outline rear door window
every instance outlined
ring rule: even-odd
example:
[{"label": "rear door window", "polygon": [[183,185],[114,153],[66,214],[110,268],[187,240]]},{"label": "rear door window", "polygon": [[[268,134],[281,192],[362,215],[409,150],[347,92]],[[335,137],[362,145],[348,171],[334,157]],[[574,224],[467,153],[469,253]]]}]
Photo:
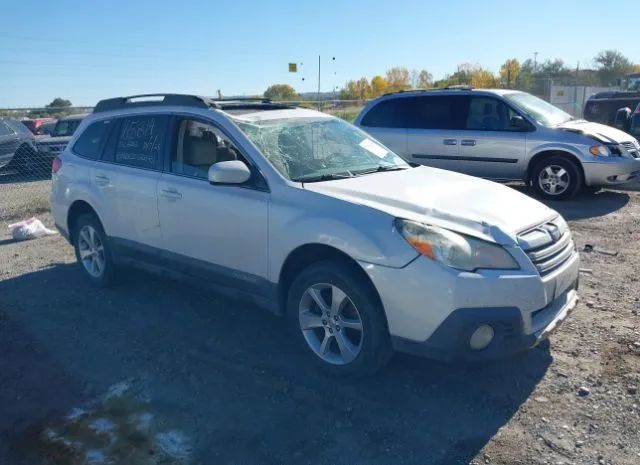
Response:
[{"label": "rear door window", "polygon": [[160,169],[163,154],[165,150],[166,137],[169,115],[142,115],[124,118],[120,122],[113,155],[113,162],[129,166],[148,169]]},{"label": "rear door window", "polygon": [[82,133],[73,147],[73,152],[83,157],[94,159],[99,159],[101,154],[101,150],[108,135],[112,124],[112,120],[105,120],[96,122],[87,127],[86,130]]},{"label": "rear door window", "polygon": [[439,95],[435,96],[423,96],[415,97],[411,128],[418,129],[430,129],[453,130],[462,128],[465,101],[465,97],[461,96],[447,95]]},{"label": "rear door window", "polygon": [[404,97],[398,98],[383,100],[366,113],[362,120],[361,124],[366,127],[389,128],[406,128],[408,124],[412,107],[412,102],[411,98]]}]

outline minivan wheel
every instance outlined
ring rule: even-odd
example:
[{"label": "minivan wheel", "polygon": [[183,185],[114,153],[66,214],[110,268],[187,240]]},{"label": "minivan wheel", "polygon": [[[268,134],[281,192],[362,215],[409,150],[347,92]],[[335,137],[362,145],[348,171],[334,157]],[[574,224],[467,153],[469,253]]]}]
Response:
[{"label": "minivan wheel", "polygon": [[95,215],[89,214],[85,214],[77,218],[74,225],[73,235],[75,252],[78,263],[83,271],[85,276],[93,283],[100,286],[107,286],[113,282],[115,268],[106,235],[99,221]]},{"label": "minivan wheel", "polygon": [[564,199],[572,197],[579,191],[583,183],[581,173],[577,166],[571,161],[563,157],[557,156],[553,156],[543,160],[534,167],[531,178],[533,187],[539,196],[548,199]]},{"label": "minivan wheel", "polygon": [[290,326],[300,344],[316,365],[330,374],[342,376],[359,376],[372,373],[383,367],[390,358],[391,349],[384,312],[374,290],[351,264],[340,261],[324,261],[313,264],[303,271],[294,281],[289,290],[287,305],[287,315]]}]

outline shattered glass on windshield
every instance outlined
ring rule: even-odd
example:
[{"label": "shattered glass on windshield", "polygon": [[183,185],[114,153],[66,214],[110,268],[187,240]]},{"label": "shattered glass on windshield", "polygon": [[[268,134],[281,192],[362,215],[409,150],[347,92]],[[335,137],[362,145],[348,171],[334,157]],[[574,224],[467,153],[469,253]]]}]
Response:
[{"label": "shattered glass on windshield", "polygon": [[299,118],[271,119],[252,121],[237,119],[237,125],[281,174],[292,180],[309,181],[317,181],[333,179],[389,169],[401,169],[409,167],[401,158],[370,138],[365,133],[351,125],[338,119],[322,117],[318,118]]}]

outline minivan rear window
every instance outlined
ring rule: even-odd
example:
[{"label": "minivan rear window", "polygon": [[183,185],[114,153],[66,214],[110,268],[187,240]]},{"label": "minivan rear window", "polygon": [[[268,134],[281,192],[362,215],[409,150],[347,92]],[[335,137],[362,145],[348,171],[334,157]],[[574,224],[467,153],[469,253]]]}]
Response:
[{"label": "minivan rear window", "polygon": [[111,120],[106,120],[104,121],[100,121],[90,124],[80,136],[73,147],[73,152],[83,157],[94,159],[100,158],[101,150],[103,143],[109,132],[109,128],[111,127]]}]

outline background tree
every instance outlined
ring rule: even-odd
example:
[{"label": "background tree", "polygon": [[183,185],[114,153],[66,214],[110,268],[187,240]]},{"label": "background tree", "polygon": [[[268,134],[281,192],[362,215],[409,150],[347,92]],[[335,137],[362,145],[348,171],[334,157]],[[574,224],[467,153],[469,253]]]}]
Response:
[{"label": "background tree", "polygon": [[496,87],[496,77],[492,72],[481,67],[477,67],[471,71],[470,76],[470,83],[472,87],[477,88],[487,88]]},{"label": "background tree", "polygon": [[371,80],[370,86],[371,86],[371,97],[377,97],[386,93],[389,86],[388,81],[383,77],[379,75],[375,75]]},{"label": "background tree", "polygon": [[33,110],[28,113],[28,116],[32,118],[43,117],[61,117],[66,115],[70,113],[72,105],[71,101],[58,97],[45,106],[43,110]]},{"label": "background tree", "polygon": [[631,73],[633,69],[633,65],[630,60],[619,52],[614,50],[606,50],[599,53],[594,59],[602,85],[615,85],[617,80],[621,78],[626,74]]},{"label": "background tree", "polygon": [[500,75],[502,83],[508,88],[511,88],[516,82],[518,76],[520,72],[520,65],[519,61],[515,58],[511,58],[504,62],[500,69]]},{"label": "background tree", "polygon": [[433,75],[429,72],[424,69],[419,72],[419,73],[417,77],[417,82],[414,87],[421,88],[429,88],[433,86]]},{"label": "background tree", "polygon": [[58,97],[59,98],[56,98],[51,102],[45,106],[45,108],[58,109],[65,109],[72,106],[72,104],[69,100]]},{"label": "background tree", "polygon": [[263,94],[265,98],[270,99],[275,101],[278,100],[282,101],[285,100],[295,100],[299,98],[299,97],[294,88],[287,84],[273,84],[267,88]]},{"label": "background tree", "polygon": [[394,92],[397,91],[407,89],[410,87],[410,74],[407,68],[403,67],[394,67],[386,71],[386,78],[388,82],[388,91]]},{"label": "background tree", "polygon": [[345,87],[341,90],[340,95],[340,99],[345,100],[363,100],[372,97],[371,86],[366,78],[362,77],[361,79],[357,80],[351,80],[346,83]]}]

